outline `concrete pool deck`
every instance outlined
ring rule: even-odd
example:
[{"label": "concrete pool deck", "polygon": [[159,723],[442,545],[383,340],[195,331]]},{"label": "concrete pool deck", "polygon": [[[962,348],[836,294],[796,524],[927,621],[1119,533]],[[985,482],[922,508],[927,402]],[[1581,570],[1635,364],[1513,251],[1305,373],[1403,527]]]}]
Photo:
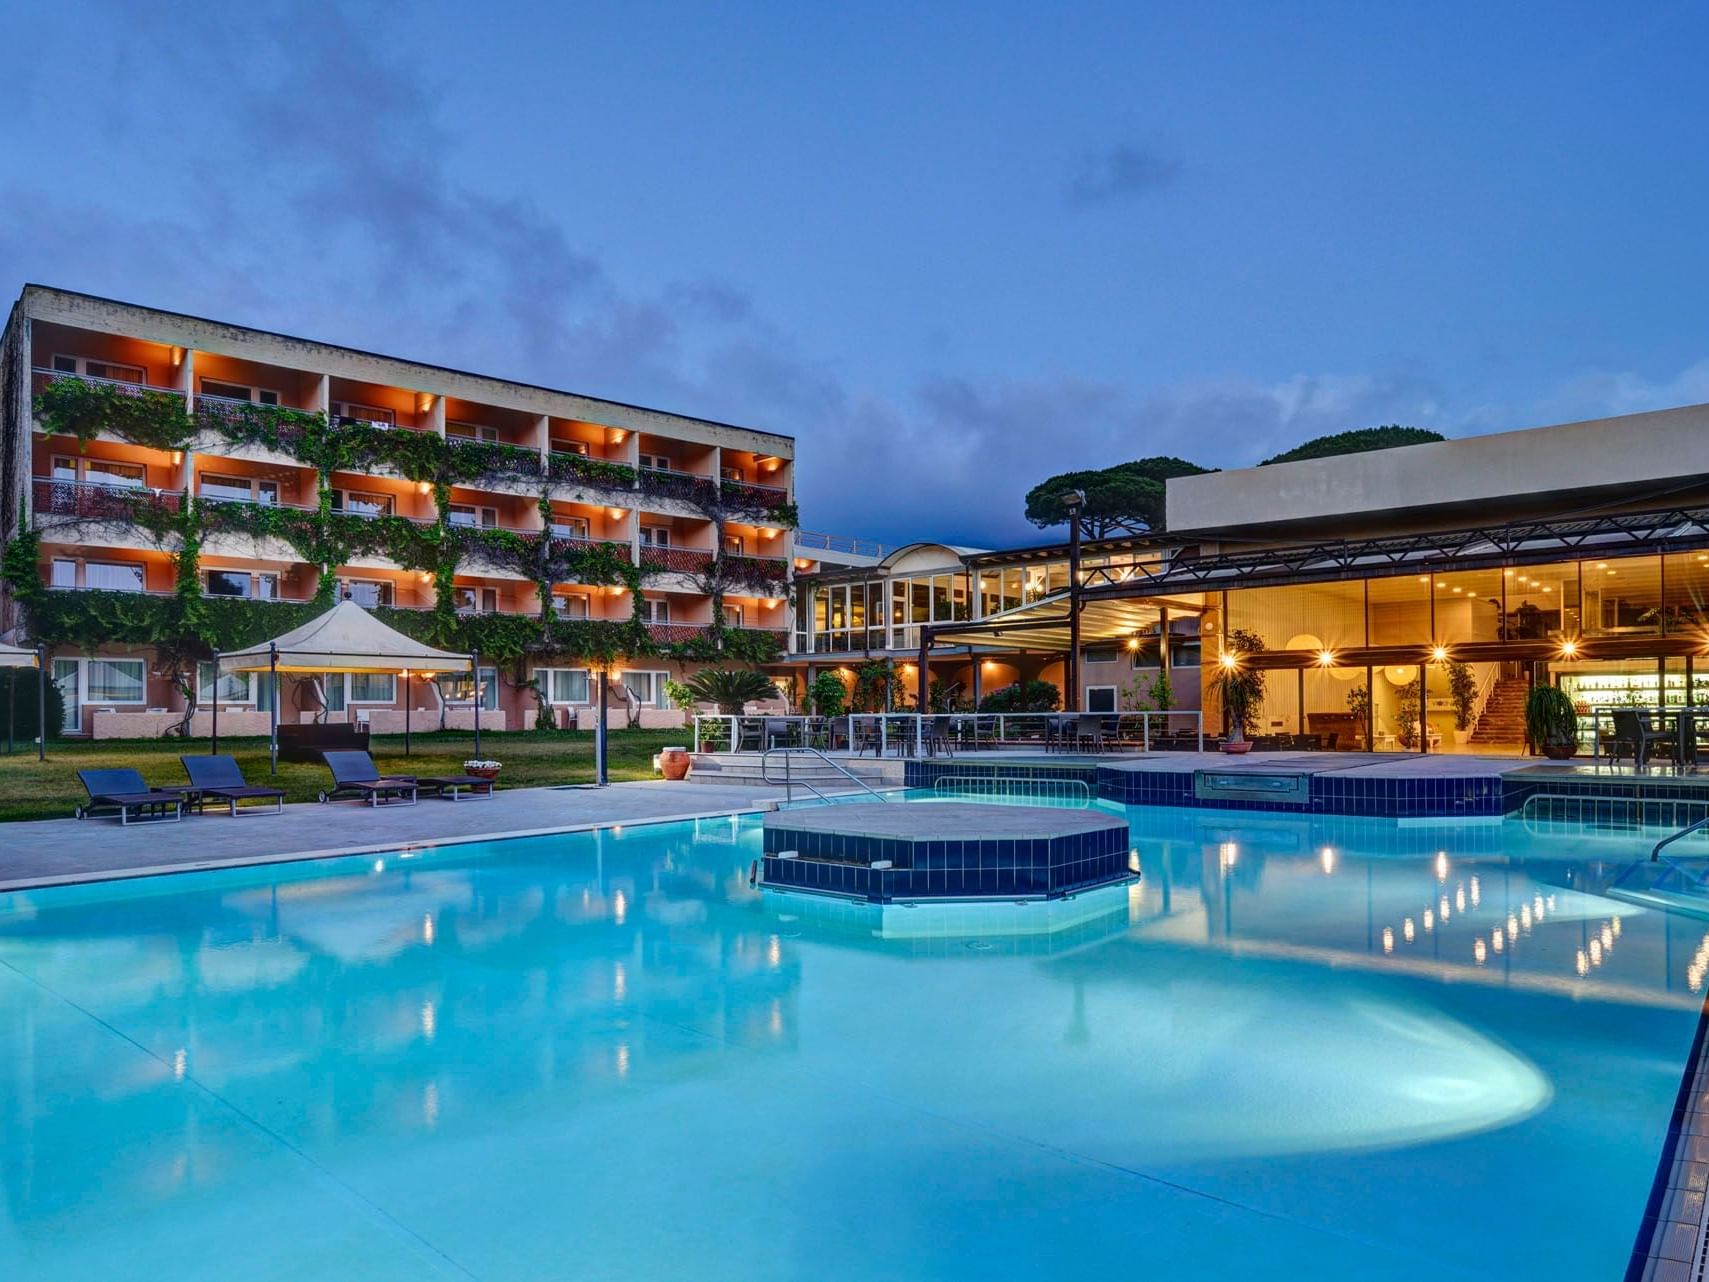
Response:
[{"label": "concrete pool deck", "polygon": [[358,802],[293,804],[278,815],[270,811],[191,815],[176,823],[118,825],[117,820],[47,820],[0,825],[0,891],[230,866],[291,861],[394,849],[400,846],[570,831],[620,823],[663,822],[762,809],[782,796],[779,786],[689,786],[659,781],[618,783],[599,790],[590,786],[501,790],[493,798],[448,802],[428,799],[411,806],[371,806]]}]

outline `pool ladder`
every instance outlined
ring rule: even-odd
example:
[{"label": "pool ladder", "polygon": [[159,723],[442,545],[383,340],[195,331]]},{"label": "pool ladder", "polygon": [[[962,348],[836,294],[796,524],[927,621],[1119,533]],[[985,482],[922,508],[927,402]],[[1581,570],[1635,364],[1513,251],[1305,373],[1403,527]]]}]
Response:
[{"label": "pool ladder", "polygon": [[1705,816],[1662,839],[1653,847],[1650,856],[1651,862],[1658,861],[1664,848],[1692,833],[1709,827],[1709,816]]},{"label": "pool ladder", "polygon": [[[778,782],[770,776],[769,765],[774,755],[783,757],[785,767],[783,784],[786,790],[786,800],[792,801],[794,781],[790,762],[797,756],[809,756],[838,773],[879,801],[890,801],[886,795],[877,791],[842,764],[832,759],[819,749],[807,747],[768,748],[762,755],[761,768],[762,780],[768,784]],[[823,802],[831,799],[809,779],[803,778],[799,782]]]}]

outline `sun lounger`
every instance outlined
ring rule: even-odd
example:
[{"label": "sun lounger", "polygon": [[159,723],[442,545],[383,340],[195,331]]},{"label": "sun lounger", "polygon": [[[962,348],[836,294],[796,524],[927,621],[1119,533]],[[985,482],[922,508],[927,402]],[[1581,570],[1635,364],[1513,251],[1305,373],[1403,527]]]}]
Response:
[{"label": "sun lounger", "polygon": [[94,816],[96,810],[116,810],[124,826],[134,817],[155,821],[179,821],[182,817],[184,799],[180,793],[150,788],[137,770],[130,768],[82,769],[76,771],[89,797],[88,805],[76,807],[75,817],[81,819]]},{"label": "sun lounger", "polygon": [[323,757],[333,777],[333,789],[319,793],[319,799],[322,803],[342,797],[365,798],[372,807],[382,804],[414,804],[417,797],[418,783],[414,776],[380,776],[368,752],[363,751],[343,750],[324,752]]},{"label": "sun lounger", "polygon": [[193,755],[180,758],[190,780],[190,786],[184,790],[188,803],[203,811],[210,799],[228,802],[230,815],[237,815],[239,801],[249,799],[270,799],[275,802],[273,813],[281,813],[285,792],[278,788],[248,784],[234,757],[227,755]]}]

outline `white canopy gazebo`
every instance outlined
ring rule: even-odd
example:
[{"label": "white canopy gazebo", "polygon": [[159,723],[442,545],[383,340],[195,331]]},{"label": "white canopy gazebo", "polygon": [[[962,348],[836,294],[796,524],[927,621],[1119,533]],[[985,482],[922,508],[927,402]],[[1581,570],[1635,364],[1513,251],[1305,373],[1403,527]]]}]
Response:
[{"label": "white canopy gazebo", "polygon": [[[475,752],[480,752],[479,695],[479,655],[441,651],[389,627],[352,600],[344,600],[322,615],[268,642],[215,656],[214,745],[217,752],[218,681],[222,675],[241,672],[268,672],[274,677],[271,713],[271,763],[276,773],[278,742],[278,674],[369,673],[388,674],[469,672],[476,685],[474,716]],[[411,701],[406,692],[406,718]]]},{"label": "white canopy gazebo", "polygon": [[[34,667],[43,670],[38,673],[38,758],[45,759],[46,701],[45,696],[45,671],[42,667],[40,651],[0,642],[0,668],[11,669]],[[13,684],[9,694],[15,695],[15,674],[7,678]],[[15,703],[15,698],[9,702]]]}]

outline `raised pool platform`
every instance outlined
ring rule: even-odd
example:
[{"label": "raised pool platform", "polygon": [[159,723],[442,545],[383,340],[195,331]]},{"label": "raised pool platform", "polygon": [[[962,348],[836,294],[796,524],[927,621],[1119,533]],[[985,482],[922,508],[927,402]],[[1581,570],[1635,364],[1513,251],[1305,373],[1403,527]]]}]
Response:
[{"label": "raised pool platform", "polygon": [[763,819],[764,883],[767,887],[845,896],[877,903],[916,899],[1051,898],[1130,878],[1128,826],[1124,818],[1096,809],[1067,809],[948,801],[928,804],[869,802],[773,812]]}]

